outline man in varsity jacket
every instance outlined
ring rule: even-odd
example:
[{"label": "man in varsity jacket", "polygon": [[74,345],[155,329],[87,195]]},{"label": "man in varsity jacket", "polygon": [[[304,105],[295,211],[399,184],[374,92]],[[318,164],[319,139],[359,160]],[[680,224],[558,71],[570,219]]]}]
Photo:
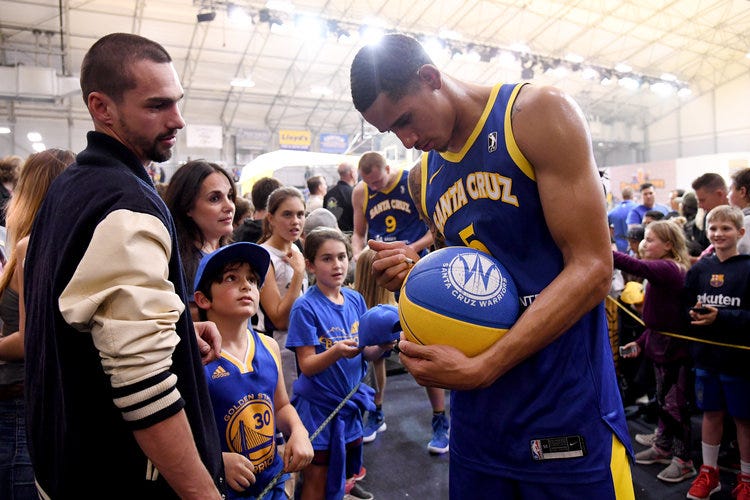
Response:
[{"label": "man in varsity jacket", "polygon": [[26,402],[28,410],[29,447],[40,494],[43,498],[185,498],[218,499],[223,486],[220,445],[200,357],[212,358],[219,349],[216,327],[204,324],[194,327],[186,310],[186,290],[172,220],[144,167],[170,158],[177,131],[185,126],[177,105],[184,93],[168,53],[159,45],[142,37],[120,33],[104,36],[86,53],[81,70],[81,88],[96,130],[88,134],[88,146],[51,187],[34,223],[26,261]]}]

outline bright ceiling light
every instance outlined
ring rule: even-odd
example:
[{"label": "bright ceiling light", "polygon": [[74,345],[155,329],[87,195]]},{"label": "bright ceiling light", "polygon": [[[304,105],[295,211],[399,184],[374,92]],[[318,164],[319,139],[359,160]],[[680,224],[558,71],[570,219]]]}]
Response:
[{"label": "bright ceiling light", "polygon": [[587,80],[594,80],[599,78],[599,74],[595,69],[588,67],[582,69],[581,73],[581,77]]},{"label": "bright ceiling light", "polygon": [[36,153],[41,152],[47,149],[44,143],[40,142],[36,142],[32,143],[32,148]]},{"label": "bright ceiling light", "polygon": [[663,80],[669,82],[674,82],[678,79],[677,78],[674,74],[668,73],[664,73],[659,77]]},{"label": "bright ceiling light", "polygon": [[678,90],[677,95],[681,98],[686,98],[692,95],[692,91],[691,89],[687,87],[683,87]]},{"label": "bright ceiling light", "polygon": [[640,87],[640,83],[637,79],[630,77],[624,77],[619,79],[618,83],[620,86],[629,90],[636,90]]},{"label": "bright ceiling light", "polygon": [[381,28],[376,26],[368,25],[363,27],[361,34],[361,38],[366,45],[374,45],[378,44],[386,32]]},{"label": "bright ceiling light", "polygon": [[605,77],[601,79],[600,84],[605,87],[611,85],[613,82],[614,81],[610,78],[605,76]]},{"label": "bright ceiling light", "polygon": [[251,77],[236,77],[230,81],[230,85],[234,87],[251,88],[255,86],[255,82],[253,81]]},{"label": "bright ceiling light", "polygon": [[299,35],[310,41],[316,42],[325,38],[325,26],[321,19],[311,15],[297,17],[295,24]]},{"label": "bright ceiling light", "polygon": [[445,47],[441,41],[435,38],[427,38],[422,44],[424,48],[426,53],[434,60],[439,60],[444,55]]},{"label": "bright ceiling light", "polygon": [[565,56],[565,60],[575,64],[579,64],[583,62],[584,61],[584,57],[580,55],[573,53],[569,53]]},{"label": "bright ceiling light", "polygon": [[497,57],[497,61],[500,65],[505,66],[514,66],[517,62],[516,56],[512,53],[507,51],[501,51]]},{"label": "bright ceiling light", "polygon": [[42,135],[38,132],[28,132],[27,135],[28,140],[33,143],[37,143],[42,141]]},{"label": "bright ceiling light", "polygon": [[11,133],[11,129],[8,127],[0,126],[0,134],[9,134]]},{"label": "bright ceiling light", "polygon": [[625,63],[619,63],[615,66],[615,70],[621,73],[628,73],[632,71],[632,67],[629,65]]},{"label": "bright ceiling light", "polygon": [[232,4],[229,4],[227,8],[227,16],[230,23],[238,27],[248,27],[252,25],[252,18],[247,10],[240,6]]},{"label": "bright ceiling light", "polygon": [[447,29],[441,29],[438,35],[441,39],[457,40],[461,40],[463,39],[462,35],[458,32],[453,30]]},{"label": "bright ceiling light", "polygon": [[657,82],[650,85],[650,90],[656,94],[662,97],[666,97],[670,96],[674,94],[676,90],[674,86],[670,83],[666,82]]}]

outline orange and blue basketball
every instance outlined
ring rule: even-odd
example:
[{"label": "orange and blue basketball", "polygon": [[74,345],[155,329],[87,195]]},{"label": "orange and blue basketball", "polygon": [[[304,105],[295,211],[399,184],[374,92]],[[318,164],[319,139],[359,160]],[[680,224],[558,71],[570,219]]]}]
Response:
[{"label": "orange and blue basketball", "polygon": [[398,307],[401,326],[407,339],[424,345],[443,344],[454,346],[468,356],[474,356],[484,351],[501,337],[513,326],[519,315],[519,301],[517,289],[509,273],[499,261],[484,252],[468,247],[447,247],[430,253],[416,263],[408,275],[402,287]]}]

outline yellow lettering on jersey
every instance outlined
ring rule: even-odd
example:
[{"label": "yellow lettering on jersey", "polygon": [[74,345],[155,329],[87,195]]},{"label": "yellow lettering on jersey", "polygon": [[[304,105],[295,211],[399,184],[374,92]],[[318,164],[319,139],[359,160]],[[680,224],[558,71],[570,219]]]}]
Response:
[{"label": "yellow lettering on jersey", "polygon": [[432,218],[438,228],[442,231],[445,221],[460,208],[468,203],[467,197],[461,178],[443,193],[435,207],[435,211]]},{"label": "yellow lettering on jersey", "polygon": [[399,210],[410,214],[411,212],[409,203],[403,200],[399,200],[395,199],[391,201],[391,208],[395,210]]},{"label": "yellow lettering on jersey", "polygon": [[387,200],[382,201],[377,204],[370,209],[369,214],[370,219],[374,218],[382,212],[391,208],[391,200],[387,199]]},{"label": "yellow lettering on jersey", "polygon": [[470,197],[475,200],[487,198],[487,199],[498,200],[518,207],[518,201],[516,196],[512,194],[512,179],[493,172],[476,172],[468,175],[466,179],[466,188]]},{"label": "yellow lettering on jersey", "polygon": [[512,194],[512,179],[493,172],[475,172],[468,175],[464,182],[461,178],[452,185],[441,195],[432,215],[432,219],[438,229],[442,231],[447,220],[459,209],[468,203],[467,193],[472,200],[486,199],[497,200],[518,207],[518,198]]}]

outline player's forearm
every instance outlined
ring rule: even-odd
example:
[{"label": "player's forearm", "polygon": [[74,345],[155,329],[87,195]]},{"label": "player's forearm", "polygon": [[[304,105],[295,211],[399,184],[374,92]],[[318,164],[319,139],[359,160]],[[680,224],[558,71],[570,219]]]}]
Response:
[{"label": "player's forearm", "polygon": [[134,431],[135,438],[142,450],[179,496],[186,499],[217,499],[221,497],[207,470],[201,461],[184,411],[180,412],[162,421],[147,428]]},{"label": "player's forearm", "polygon": [[607,259],[588,261],[582,259],[579,263],[567,266],[535,299],[509,332],[489,349],[474,359],[479,361],[476,374],[482,381],[482,386],[487,386],[529,357],[538,352],[553,342],[571,327],[582,317],[602,301],[609,291],[612,269]]}]

